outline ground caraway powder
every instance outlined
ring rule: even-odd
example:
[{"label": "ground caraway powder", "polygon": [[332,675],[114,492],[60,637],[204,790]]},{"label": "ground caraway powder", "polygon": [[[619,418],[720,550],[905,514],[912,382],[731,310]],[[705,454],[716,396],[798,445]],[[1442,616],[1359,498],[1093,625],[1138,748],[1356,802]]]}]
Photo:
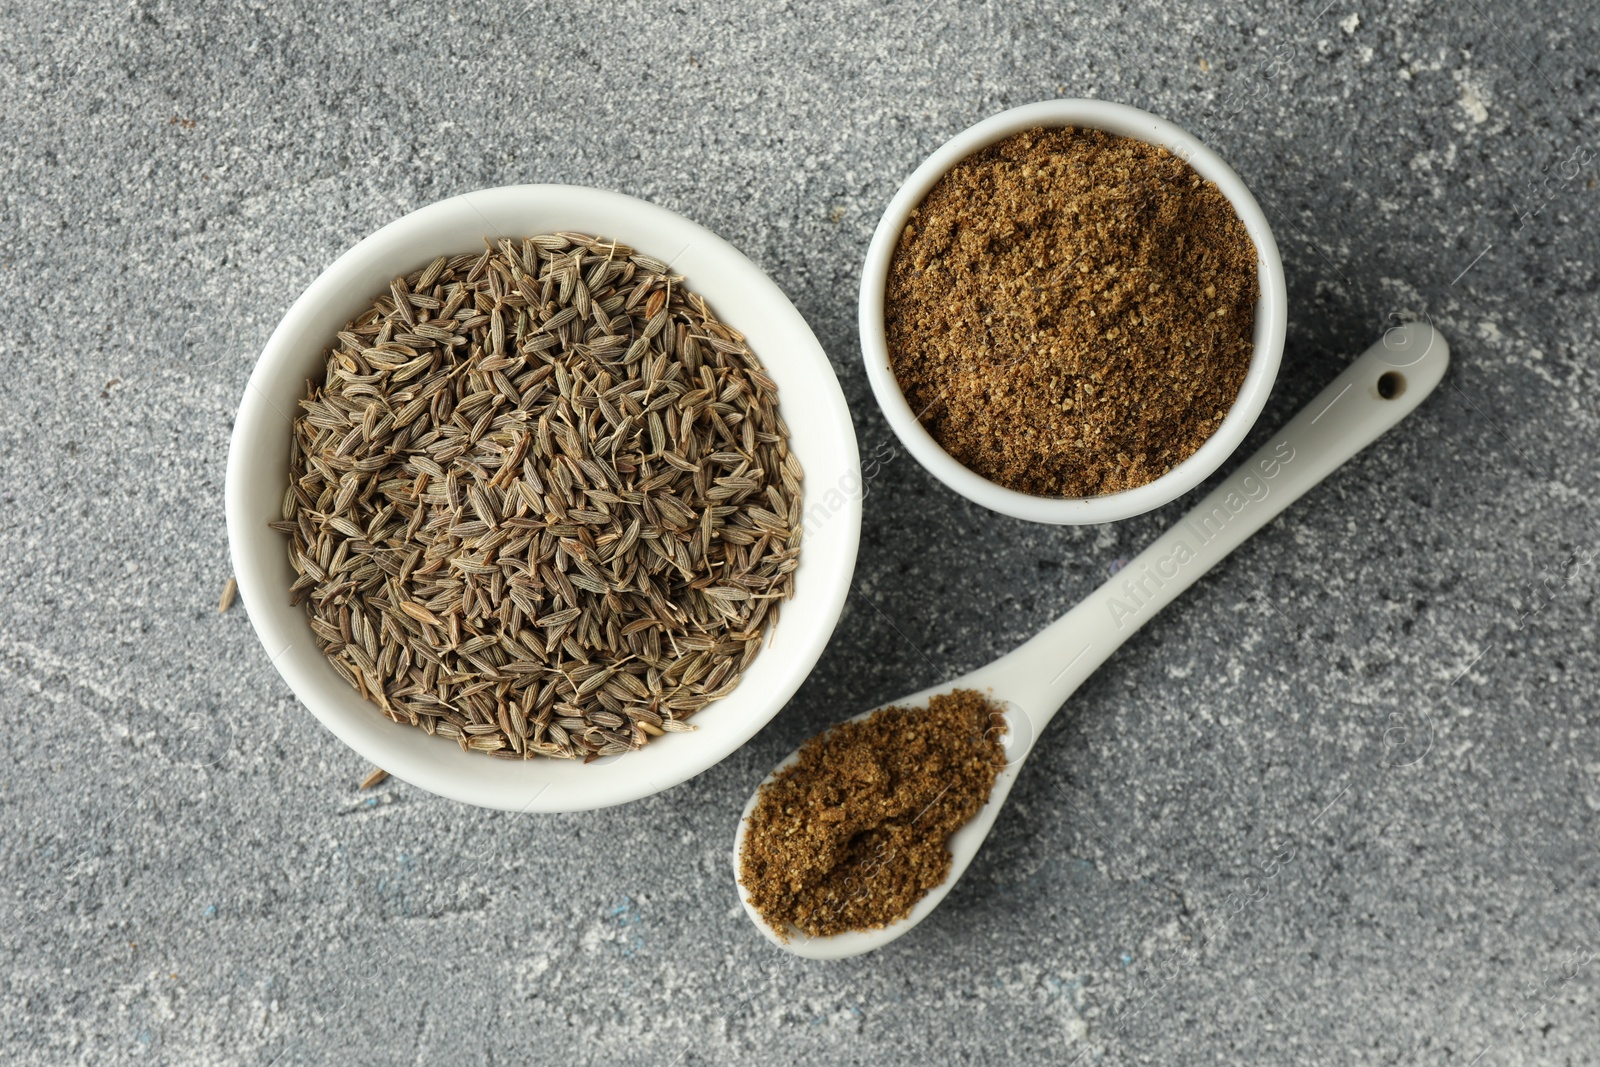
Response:
[{"label": "ground caraway powder", "polygon": [[1007,728],[999,706],[976,690],[958,690],[931,698],[928,709],[888,707],[859,722],[847,722],[805,743],[796,762],[761,787],[747,827],[740,857],[740,880],[750,900],[770,926],[787,939],[795,928],[809,936],[827,936],[851,930],[881,928],[907,915],[918,900],[948,877],[952,860],[946,841],[983,807],[1006,760],[1001,740]]},{"label": "ground caraway powder", "polygon": [[1043,497],[1100,496],[1149,483],[1194,453],[1222,421],[1242,386],[1253,351],[1254,310],[1259,294],[1255,246],[1226,197],[1182,160],[1156,145],[1099,131],[1065,127],[1021,132],[961,160],[934,186],[905,227],[892,260],[885,292],[885,323],[891,366],[912,409],[941,446],[962,464],[1002,486]]}]

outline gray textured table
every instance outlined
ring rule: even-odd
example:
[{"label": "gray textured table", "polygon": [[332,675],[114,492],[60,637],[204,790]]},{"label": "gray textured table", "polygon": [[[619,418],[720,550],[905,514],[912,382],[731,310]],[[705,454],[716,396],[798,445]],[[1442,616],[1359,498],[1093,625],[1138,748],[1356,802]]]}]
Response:
[{"label": "gray textured table", "polygon": [[[0,702],[11,736],[0,781],[5,959],[0,1042],[6,1062],[429,1063],[999,1062],[1014,1056],[1080,1063],[1594,1063],[1597,1056],[1600,649],[1596,644],[1597,156],[1600,32],[1585,4],[1296,3],[1269,14],[1231,3],[1028,4],[830,2],[749,12],[701,4],[498,8],[24,3],[0,38],[1,282],[11,311],[0,334]],[[341,250],[400,213],[463,190],[529,180],[600,184],[682,211],[747,251],[795,299],[834,360],[877,477],[870,483],[857,584],[831,647],[792,704],[743,751],[669,793],[612,811],[522,818],[458,807],[395,781],[360,795],[365,766],[301,709],[267,663],[242,610],[214,610],[229,568],[220,502],[230,418],[255,355],[291,299]],[[1457,352],[1447,383],[1408,423],[1292,508],[1108,663],[1049,729],[980,860],[936,917],[879,955],[827,967],[776,955],[744,923],[728,870],[729,835],[747,790],[792,745],[842,715],[967,670],[1033,633],[1172,520],[1183,505],[1108,528],[1049,529],[994,517],[958,500],[897,451],[860,372],[853,311],[857,271],[878,213],[902,177],[949,134],[1005,106],[1062,95],[1123,100],[1186,125],[1236,166],[1274,221],[1293,303],[1283,373],[1252,446],[1398,316],[1431,316]]]}]

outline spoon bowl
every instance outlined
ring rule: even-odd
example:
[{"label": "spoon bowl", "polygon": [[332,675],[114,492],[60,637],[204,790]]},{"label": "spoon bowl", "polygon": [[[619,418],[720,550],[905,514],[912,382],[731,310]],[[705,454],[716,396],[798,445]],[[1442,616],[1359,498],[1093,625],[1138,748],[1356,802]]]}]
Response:
[{"label": "spoon bowl", "polygon": [[[987,803],[947,841],[953,862],[947,879],[920,899],[906,916],[882,928],[815,937],[798,930],[776,931],[756,910],[742,884],[739,891],[748,916],[769,940],[795,955],[815,959],[842,959],[876,949],[907,933],[937,908],[971,863],[991,829],[1035,741],[1072,693],[1112,654],[1159,611],[1289,505],[1415,409],[1439,384],[1450,362],[1448,342],[1427,323],[1411,323],[1391,329],[1176,524],[1082,602],[1014,651],[959,677],[892,702],[896,706],[926,708],[930,697],[959,688],[985,691],[1005,708],[1007,764],[997,777]],[[747,803],[735,835],[733,862],[737,882],[746,829],[761,792],[759,786]],[[797,749],[762,784],[799,759]],[[859,722],[878,708],[851,719]]]}]

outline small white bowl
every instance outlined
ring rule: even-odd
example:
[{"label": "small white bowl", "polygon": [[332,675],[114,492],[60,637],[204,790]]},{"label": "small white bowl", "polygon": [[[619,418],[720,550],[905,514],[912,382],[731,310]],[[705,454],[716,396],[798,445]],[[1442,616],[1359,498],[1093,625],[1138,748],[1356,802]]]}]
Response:
[{"label": "small white bowl", "polygon": [[[482,190],[430,205],[387,225],[346,252],[297,299],[269,340],[249,380],[232,436],[227,473],[226,514],[235,575],[252,623],[279,672],[297,696],[332,733],[372,763],[421,788],[464,803],[517,811],[573,811],[619,804],[667,789],[714,765],[749,739],[784,706],[815,664],[837,623],[851,582],[859,540],[861,512],[860,467],[852,421],[830,362],[801,315],[770,279],[729,243],[676,213],[620,194],[578,187],[529,185]],[[462,751],[454,742],[390,721],[342,680],[319,651],[302,607],[291,607],[285,537],[266,526],[278,516],[287,480],[291,425],[308,378],[320,376],[325,352],[339,330],[369,305],[394,276],[419,268],[436,256],[482,250],[482,237],[525,236],[574,230],[616,239],[669,263],[727,324],[742,332],[779,386],[780,409],[791,430],[790,445],[803,464],[806,536],[791,598],[767,643],[733,693],[694,715],[694,732],[664,735],[637,751],[584,764],[561,760],[506,761]]]},{"label": "small white bowl", "polygon": [[[1266,402],[1280,365],[1287,313],[1286,289],[1279,252],[1263,212],[1240,178],[1224,161],[1182,129],[1151,114],[1129,106],[1094,100],[1068,99],[1021,106],[990,117],[950,139],[907,178],[886,209],[871,241],[863,270],[859,306],[859,328],[867,373],[881,410],[900,440],[925,468],[952,490],[996,512],[1027,520],[1055,524],[1094,524],[1124,519],[1164,505],[1203,482],[1241,444]],[[884,326],[884,297],[890,262],[910,214],[954,163],[1012,134],[1039,127],[1095,128],[1159,145],[1188,162],[1200,176],[1214,182],[1229,200],[1257,248],[1260,297],[1256,308],[1253,358],[1238,397],[1219,428],[1192,456],[1147,485],[1097,497],[1057,498],[1030,495],[1000,486],[951,458],[919,422],[903,394],[890,365]]]}]

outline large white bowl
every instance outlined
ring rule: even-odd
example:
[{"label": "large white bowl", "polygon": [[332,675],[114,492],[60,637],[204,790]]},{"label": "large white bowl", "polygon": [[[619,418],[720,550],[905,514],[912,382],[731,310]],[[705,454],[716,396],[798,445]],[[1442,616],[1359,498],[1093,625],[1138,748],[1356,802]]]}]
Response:
[{"label": "large white bowl", "polygon": [[[616,193],[566,186],[526,185],[472,192],[422,208],[382,228],[342,255],[291,306],[259,358],[241,402],[230,448],[226,487],[226,512],[235,576],[256,631],[279,672],[297,696],[333,734],[374,764],[415,785],[460,802],[505,810],[570,811],[615,805],[667,789],[712,766],[750,738],[784,706],[815,664],[838,621],[851,580],[859,541],[861,506],[859,458],[851,418],[829,360],[796,308],[750,260],[710,231],[668,210]],[[283,536],[266,526],[277,518],[288,476],[291,423],[308,378],[320,377],[324,353],[338,332],[386,289],[391,278],[423,266],[435,256],[482,250],[482,237],[521,236],[575,230],[613,238],[671,264],[729,325],[743,333],[779,387],[780,410],[791,430],[790,444],[804,466],[805,537],[791,601],[784,603],[776,629],[734,693],[694,715],[695,731],[661,736],[640,750],[583,764],[546,758],[517,763],[462,751],[454,742],[387,719],[339,677],[316,646],[302,608],[289,606],[292,573]]]},{"label": "large white bowl", "polygon": [[[1219,157],[1179,127],[1137,108],[1105,101],[1069,99],[1019,106],[983,120],[949,140],[910,175],[890,202],[869,246],[861,280],[859,318],[863,355],[871,386],[890,426],[913,456],[948,488],[996,512],[1041,523],[1084,524],[1114,521],[1147,512],[1184,494],[1208,477],[1243,441],[1267,400],[1279,367],[1287,320],[1287,295],[1281,260],[1265,215],[1239,176]],[[1064,126],[1097,129],[1166,147],[1215,184],[1229,200],[1257,248],[1260,295],[1255,313],[1253,358],[1238,397],[1216,432],[1189,458],[1147,485],[1097,497],[1054,498],[1028,495],[993,483],[952,458],[922,425],[905,398],[890,365],[884,326],[884,297],[890,263],[910,213],[955,163],[990,144],[1027,129]]]}]

